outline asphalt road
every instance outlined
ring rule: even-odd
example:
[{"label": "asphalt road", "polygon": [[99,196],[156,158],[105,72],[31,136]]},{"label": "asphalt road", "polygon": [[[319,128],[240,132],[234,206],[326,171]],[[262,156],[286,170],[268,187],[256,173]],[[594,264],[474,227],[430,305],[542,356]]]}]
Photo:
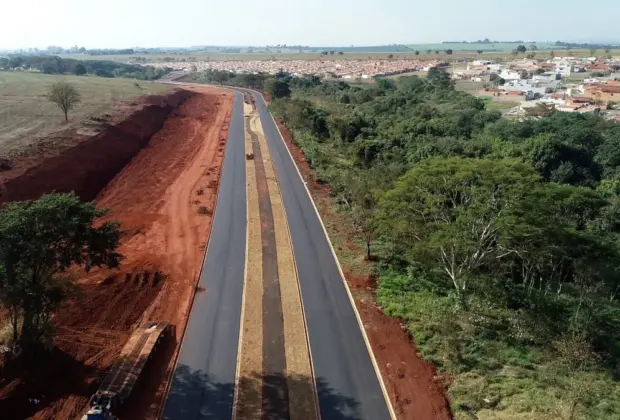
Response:
[{"label": "asphalt road", "polygon": [[246,233],[246,207],[243,98],[242,93],[236,93],[234,102],[212,230],[199,283],[199,290],[196,294],[182,344],[169,393],[163,413],[163,418],[171,420],[227,419],[232,417],[232,413],[236,370],[245,263]]},{"label": "asphalt road", "polygon": [[[390,413],[357,319],[334,256],[310,197],[291,157],[261,96],[253,92],[278,180],[289,225],[304,306],[321,416],[323,420],[377,420],[390,419]],[[214,223],[200,282],[206,293],[197,292],[163,414],[163,419],[227,419],[232,417],[232,411],[243,285],[246,233],[245,172],[243,134],[243,97],[237,92],[231,122]]]},{"label": "asphalt road", "polygon": [[390,414],[364,339],[335,259],[317,214],[301,178],[283,140],[280,135],[261,95],[253,93],[276,172],[288,220],[298,272],[310,343],[311,353],[317,385],[320,412],[323,420],[375,420],[390,419]]}]

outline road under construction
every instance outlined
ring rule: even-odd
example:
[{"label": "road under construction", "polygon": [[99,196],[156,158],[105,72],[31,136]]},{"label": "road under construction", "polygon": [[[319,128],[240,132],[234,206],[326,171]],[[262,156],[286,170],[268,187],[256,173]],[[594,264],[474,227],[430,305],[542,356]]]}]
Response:
[{"label": "road under construction", "polygon": [[196,294],[166,400],[160,416],[165,419],[313,419],[394,419],[393,411],[358,314],[331,245],[311,197],[284,141],[260,93],[240,89],[236,91],[214,222],[198,287],[206,292]]}]

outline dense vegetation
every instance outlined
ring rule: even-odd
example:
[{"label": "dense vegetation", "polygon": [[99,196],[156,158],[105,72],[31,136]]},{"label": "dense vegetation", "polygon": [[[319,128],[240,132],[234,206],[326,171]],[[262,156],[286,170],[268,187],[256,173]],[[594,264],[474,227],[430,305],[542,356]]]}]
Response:
[{"label": "dense vegetation", "polygon": [[20,345],[24,350],[33,349],[33,345],[50,338],[53,332],[53,314],[67,298],[76,292],[72,276],[68,269],[74,265],[82,265],[87,270],[96,266],[116,267],[121,257],[116,251],[120,237],[119,224],[115,222],[99,223],[94,227],[95,220],[105,214],[105,210],[97,209],[94,203],[83,203],[73,194],[49,194],[36,201],[10,203],[0,210],[0,307],[9,314],[11,337],[2,337],[4,344]]},{"label": "dense vegetation", "polygon": [[0,57],[0,69],[14,70],[23,69],[37,70],[47,74],[74,74],[78,75],[91,74],[102,77],[118,77],[133,78],[141,80],[155,80],[169,73],[173,69],[167,68],[163,69],[146,66],[127,64],[113,61],[95,60],[80,60],[63,58],[48,55],[40,56],[13,55],[9,57]]},{"label": "dense vegetation", "polygon": [[238,73],[209,69],[203,72],[198,72],[192,73],[187,77],[188,81],[199,83],[214,84],[223,84],[231,86],[247,87],[254,89],[263,89],[265,83],[270,77],[266,74]]},{"label": "dense vegetation", "polygon": [[[314,78],[278,77],[280,84],[289,84],[291,95],[273,95],[272,111],[284,120],[322,182],[330,183],[338,208],[349,213],[370,260],[376,260],[377,302],[387,314],[403,318],[423,354],[453,378],[448,391],[458,418],[501,419],[620,419],[620,299],[620,195],[620,126],[597,117],[557,112],[543,118],[508,122],[471,95],[454,89],[448,75],[438,70],[429,72],[428,79],[404,76],[396,81],[380,80],[376,85],[362,87]],[[270,81],[264,86],[270,91],[277,85]]]}]

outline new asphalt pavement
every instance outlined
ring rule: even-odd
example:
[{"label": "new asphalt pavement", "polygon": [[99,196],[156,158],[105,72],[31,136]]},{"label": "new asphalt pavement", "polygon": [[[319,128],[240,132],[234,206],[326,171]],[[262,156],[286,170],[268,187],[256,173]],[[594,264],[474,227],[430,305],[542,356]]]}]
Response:
[{"label": "new asphalt pavement", "polygon": [[[288,221],[304,307],[321,417],[325,420],[377,420],[390,419],[390,412],[368,349],[335,258],[315,208],[294,163],[261,95],[253,92],[254,97],[275,169]],[[197,291],[163,414],[163,419],[230,419],[232,415],[245,260],[246,222],[243,108],[243,94],[236,93],[213,227],[199,284],[206,291]]]}]

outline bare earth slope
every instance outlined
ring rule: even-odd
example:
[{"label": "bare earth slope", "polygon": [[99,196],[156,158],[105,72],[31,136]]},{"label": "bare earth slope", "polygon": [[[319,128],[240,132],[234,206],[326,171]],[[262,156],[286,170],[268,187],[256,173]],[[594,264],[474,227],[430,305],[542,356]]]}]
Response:
[{"label": "bare earth slope", "polygon": [[[162,127],[108,185],[97,196],[98,205],[109,208],[108,218],[121,221],[124,234],[120,251],[127,256],[118,270],[95,270],[80,279],[81,298],[60,311],[55,318],[58,331],[56,341],[57,349],[39,365],[30,365],[5,371],[0,385],[0,413],[13,413],[11,418],[60,419],[79,418],[86,408],[89,396],[96,388],[134,328],[147,319],[169,321],[176,326],[176,341],[172,340],[147,367],[146,374],[120,413],[121,418],[154,418],[184,328],[210,229],[231,109],[232,95],[207,88],[199,90],[169,115]],[[38,404],[28,403],[27,398],[41,399]]]}]

